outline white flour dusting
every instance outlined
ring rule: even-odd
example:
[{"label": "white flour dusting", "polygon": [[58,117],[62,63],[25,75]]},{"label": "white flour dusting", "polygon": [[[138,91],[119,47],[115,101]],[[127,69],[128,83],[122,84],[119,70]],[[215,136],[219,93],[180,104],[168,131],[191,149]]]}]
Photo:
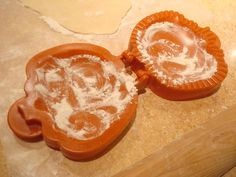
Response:
[{"label": "white flour dusting", "polygon": [[[136,39],[137,39],[138,48],[142,55],[142,59],[144,63],[152,65],[154,69],[154,73],[160,78],[162,79],[162,83],[172,82],[175,85],[179,85],[185,83],[196,82],[194,81],[209,79],[217,70],[217,63],[215,58],[204,49],[205,41],[197,37],[190,29],[168,22],[160,22],[154,24],[147,28],[144,32],[138,31]],[[150,52],[155,50],[159,53],[150,54]]]},{"label": "white flour dusting", "polygon": [[[44,99],[49,109],[49,111],[56,125],[61,129],[67,132],[69,136],[82,140],[92,139],[102,134],[107,129],[108,129],[113,122],[119,119],[119,116],[137,93],[135,85],[135,78],[129,75],[123,70],[119,71],[111,62],[102,61],[99,57],[86,54],[84,55],[78,55],[68,58],[52,58],[56,64],[54,68],[38,68],[36,72],[38,79],[35,89]],[[54,88],[53,85],[56,85],[60,88]]]},{"label": "white flour dusting", "polygon": [[40,16],[39,18],[44,21],[49,25],[49,27],[56,31],[66,35],[71,35],[77,37],[81,36],[80,35],[73,32],[65,28],[58,23],[58,22],[53,19],[49,17],[44,16]]}]

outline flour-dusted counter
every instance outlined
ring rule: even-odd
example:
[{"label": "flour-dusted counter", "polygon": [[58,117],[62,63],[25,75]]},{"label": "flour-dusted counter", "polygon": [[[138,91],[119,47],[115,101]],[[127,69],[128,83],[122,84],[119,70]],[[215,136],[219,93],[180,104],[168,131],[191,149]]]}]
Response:
[{"label": "flour-dusted counter", "polygon": [[[26,176],[84,176],[94,177],[103,176],[111,176],[149,155],[199,126],[211,119],[216,115],[236,103],[236,65],[235,61],[236,57],[236,45],[232,36],[235,35],[236,27],[234,10],[236,7],[236,2],[228,0],[223,2],[219,0],[213,2],[209,0],[195,1],[173,1],[171,2],[163,0],[157,1],[132,1],[132,7],[128,13],[123,19],[121,25],[116,33],[108,35],[78,35],[70,34],[66,35],[53,30],[45,23],[40,19],[38,14],[20,5],[19,1],[13,0],[2,1],[0,8],[0,21],[1,27],[0,37],[1,41],[0,50],[0,56],[1,70],[0,75],[1,99],[0,103],[1,111],[1,118],[0,122],[1,126],[1,141],[6,159],[10,175],[14,177]],[[60,153],[50,149],[42,142],[32,144],[23,142],[15,138],[7,126],[6,118],[9,107],[16,99],[24,95],[23,86],[25,79],[25,64],[33,55],[47,48],[65,43],[78,42],[89,42],[100,45],[108,49],[115,55],[118,55],[127,48],[129,38],[131,31],[136,23],[144,17],[158,11],[171,9],[179,11],[189,18],[197,22],[202,26],[210,26],[217,34],[221,38],[222,47],[225,52],[225,59],[229,66],[229,73],[220,90],[215,94],[207,98],[185,102],[175,102],[166,100],[158,97],[148,90],[146,94],[140,96],[139,101],[138,112],[135,121],[130,130],[122,140],[112,149],[108,153],[96,160],[87,162],[77,162],[71,161],[63,157]]]}]

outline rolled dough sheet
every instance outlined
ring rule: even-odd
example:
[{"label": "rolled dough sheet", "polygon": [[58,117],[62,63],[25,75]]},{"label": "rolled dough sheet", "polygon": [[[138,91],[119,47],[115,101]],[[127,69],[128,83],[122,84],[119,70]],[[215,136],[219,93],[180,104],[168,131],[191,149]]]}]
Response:
[{"label": "rolled dough sheet", "polygon": [[28,7],[38,12],[42,15],[44,20],[48,18],[50,21],[54,20],[64,27],[74,32],[83,33],[108,34],[114,33],[118,28],[121,21],[131,7],[131,2],[128,0],[98,0],[100,1],[94,0],[59,0],[61,1],[55,0],[21,0],[24,6]]}]

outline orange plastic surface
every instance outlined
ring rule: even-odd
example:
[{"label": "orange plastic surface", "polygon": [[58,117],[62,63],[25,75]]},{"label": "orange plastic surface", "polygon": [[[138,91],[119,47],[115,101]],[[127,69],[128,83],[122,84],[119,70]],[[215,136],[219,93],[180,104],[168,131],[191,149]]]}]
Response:
[{"label": "orange plastic surface", "polygon": [[[24,97],[15,102],[11,107],[8,114],[8,122],[10,127],[15,134],[15,135],[24,140],[29,141],[34,141],[39,140],[42,135],[48,147],[60,150],[68,158],[75,160],[87,160],[95,158],[101,155],[122,137],[135,117],[137,104],[137,95],[133,97],[131,102],[127,104],[124,110],[119,116],[120,118],[112,123],[109,128],[104,131],[101,135],[91,139],[81,140],[68,136],[66,132],[56,126],[52,118],[49,114],[49,109],[45,103],[45,100],[41,97],[39,97],[34,88],[34,84],[38,83],[35,70],[41,67],[47,67],[53,65],[52,57],[63,58],[81,54],[88,54],[100,57],[104,61],[112,62],[116,68],[122,69],[124,66],[121,60],[113,56],[104,48],[90,44],[67,44],[49,49],[38,54],[29,61],[26,68],[27,78],[28,78],[25,84],[25,89],[26,97]],[[87,113],[79,112],[70,117],[69,121],[79,129],[82,125],[84,120],[91,122],[95,125],[99,126],[100,122],[97,121],[96,117]],[[87,75],[92,70],[98,73],[101,72],[99,67],[92,63],[88,66],[86,63],[86,59],[80,59],[76,65],[86,68],[87,66],[92,68],[87,68]],[[62,83],[62,84],[49,85],[49,89],[53,89],[55,87],[59,89],[63,89],[68,86]],[[73,107],[73,104],[77,104],[73,94],[69,94],[68,101]],[[103,107],[104,111],[112,111],[111,107]],[[101,80],[98,84],[98,87],[103,84]],[[106,80],[106,82],[110,82],[113,84],[111,80]],[[81,119],[78,124],[77,118]],[[121,89],[122,93],[126,91]],[[78,82],[83,83],[78,80]]]},{"label": "orange plastic surface", "polygon": [[[208,27],[204,28],[200,27],[194,22],[185,18],[185,17],[177,12],[169,11],[163,11],[146,17],[137,24],[132,33],[129,44],[129,49],[123,53],[122,58],[126,66],[130,66],[132,70],[136,73],[140,81],[139,87],[142,89],[148,87],[156,94],[166,99],[173,100],[188,100],[205,97],[210,95],[217,91],[227,74],[227,65],[224,60],[224,56],[219,38]],[[137,39],[139,32],[144,32],[153,24],[158,22],[170,22],[189,29],[198,37],[206,41],[205,48],[208,53],[215,57],[217,64],[217,70],[212,77],[202,80],[186,83],[175,85],[171,82],[163,83],[162,79],[154,74],[154,70],[160,68],[155,68],[155,66],[151,64],[147,64],[142,61],[143,57],[138,47]],[[171,35],[167,33],[160,32],[159,34],[155,34],[152,42],[155,42],[155,40],[159,39],[170,40],[168,41],[179,43],[176,35]],[[155,46],[150,49],[149,54],[159,56],[157,55],[163,51],[161,50],[166,50],[168,52],[172,52],[161,46]],[[172,69],[173,68],[181,70],[185,66],[169,62],[165,62],[165,68],[169,68]],[[190,53],[194,50],[190,48]]]}]

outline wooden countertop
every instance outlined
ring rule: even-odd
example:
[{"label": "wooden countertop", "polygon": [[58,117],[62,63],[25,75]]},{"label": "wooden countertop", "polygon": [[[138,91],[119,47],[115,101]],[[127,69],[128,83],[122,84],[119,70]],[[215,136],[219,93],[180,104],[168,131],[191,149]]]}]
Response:
[{"label": "wooden countertop", "polygon": [[[124,169],[171,142],[175,140],[211,119],[216,115],[236,103],[236,46],[235,41],[232,36],[235,36],[236,30],[235,13],[236,5],[236,1],[232,0],[217,0],[213,1],[209,0],[184,0],[181,2],[177,0],[170,2],[166,0],[152,0],[148,1],[142,0],[135,1],[132,8],[123,21],[120,29],[116,33],[106,37],[99,35],[81,35],[77,38],[70,35],[65,35],[54,31],[45,23],[40,20],[38,14],[21,6],[17,0],[7,0],[1,2],[0,11],[0,24],[1,28],[0,37],[1,42],[0,47],[0,94],[1,98],[0,103],[0,130],[2,147],[0,145],[0,176],[7,177],[6,163],[12,177],[17,177],[31,170],[36,174],[37,173],[36,166],[40,171],[44,170],[46,176],[50,176],[49,172],[56,169],[55,174],[86,177],[110,176]],[[139,106],[136,120],[127,135],[110,151],[102,157],[94,161],[84,163],[71,161],[61,156],[59,152],[51,150],[42,142],[30,144],[18,140],[13,136],[6,123],[6,119],[7,111],[11,103],[24,95],[23,87],[25,79],[24,67],[30,57],[44,49],[65,43],[78,42],[89,42],[101,45],[111,51],[113,54],[118,55],[127,48],[130,33],[135,24],[144,17],[154,12],[167,9],[177,10],[182,13],[187,17],[196,21],[203,26],[208,25],[217,33],[221,40],[225,55],[226,60],[229,65],[229,74],[219,91],[211,97],[187,102],[173,102],[159,98],[149,91],[144,95],[140,96]],[[236,176],[236,168],[225,176],[230,177]],[[28,166],[20,162],[26,161],[26,157]]]}]

